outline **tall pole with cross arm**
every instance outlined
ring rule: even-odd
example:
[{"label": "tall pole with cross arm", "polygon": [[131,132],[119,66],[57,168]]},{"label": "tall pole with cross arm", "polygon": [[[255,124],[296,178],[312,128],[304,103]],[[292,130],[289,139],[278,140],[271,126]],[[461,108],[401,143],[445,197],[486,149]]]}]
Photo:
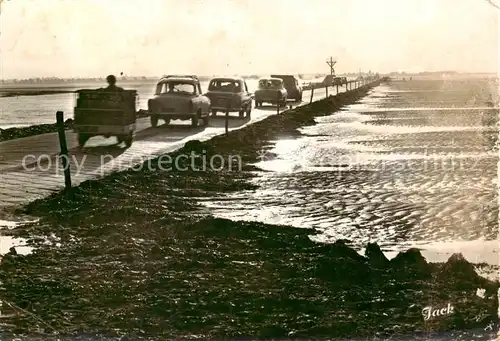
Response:
[{"label": "tall pole with cross arm", "polygon": [[329,60],[326,61],[327,64],[330,68],[330,75],[334,76],[335,74],[334,66],[336,63],[336,61],[331,57],[330,56]]}]

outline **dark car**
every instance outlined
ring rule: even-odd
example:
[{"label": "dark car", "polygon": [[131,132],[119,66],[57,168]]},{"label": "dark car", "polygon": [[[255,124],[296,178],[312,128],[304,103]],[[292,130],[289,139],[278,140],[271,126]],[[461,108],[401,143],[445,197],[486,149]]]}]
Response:
[{"label": "dark car", "polygon": [[343,83],[343,81],[342,77],[334,77],[332,83],[333,81],[333,85],[340,85],[340,87]]},{"label": "dark car", "polygon": [[293,99],[296,101],[301,102],[302,98],[303,90],[299,83],[298,78],[292,75],[271,75],[272,78],[279,78],[283,80],[284,86],[286,88],[288,95],[288,99]]},{"label": "dark car", "polygon": [[252,106],[252,95],[248,90],[245,80],[241,78],[215,78],[210,81],[206,95],[210,99],[212,115],[215,116],[218,111],[225,112],[229,109],[229,112],[239,112],[240,117],[246,116],[250,118]]},{"label": "dark car", "polygon": [[263,78],[259,80],[258,88],[255,92],[255,103],[256,107],[262,106],[264,102],[274,104],[278,106],[286,106],[287,98],[287,91],[284,86],[282,79],[278,78]]}]

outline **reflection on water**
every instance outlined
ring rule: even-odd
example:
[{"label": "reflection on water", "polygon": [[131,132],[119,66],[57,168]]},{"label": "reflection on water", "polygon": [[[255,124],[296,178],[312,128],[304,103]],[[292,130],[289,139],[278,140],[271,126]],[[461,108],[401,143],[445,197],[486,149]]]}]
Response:
[{"label": "reflection on water", "polygon": [[489,85],[480,82],[448,81],[445,87],[441,81],[414,81],[394,83],[376,88],[359,103],[349,106],[339,113],[317,119],[317,125],[302,129],[303,138],[276,141],[275,148],[263,156],[258,166],[272,172],[263,172],[255,181],[261,189],[229,195],[233,200],[210,200],[204,202],[216,215],[237,220],[255,220],[269,223],[315,228],[321,233],[314,238],[324,242],[332,242],[338,239],[351,239],[360,250],[369,242],[378,242],[388,254],[414,246],[425,249],[424,254],[438,262],[453,252],[461,251],[470,260],[498,264],[498,204],[496,167],[498,162],[498,110],[487,106]]}]

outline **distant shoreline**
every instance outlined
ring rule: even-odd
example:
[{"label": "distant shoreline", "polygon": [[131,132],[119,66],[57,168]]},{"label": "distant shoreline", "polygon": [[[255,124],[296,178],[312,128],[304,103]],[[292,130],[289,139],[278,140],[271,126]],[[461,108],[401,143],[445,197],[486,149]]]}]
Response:
[{"label": "distant shoreline", "polygon": [[0,98],[7,97],[11,97],[30,96],[47,95],[58,94],[73,93],[76,91],[72,90],[34,90],[12,91],[8,91],[2,92],[4,91],[0,90]]},{"label": "distant shoreline", "polygon": [[[106,82],[105,78],[98,77],[82,78],[70,78],[48,77],[34,78],[18,79],[10,78],[0,80],[0,87],[5,86],[23,87],[24,86],[49,86],[52,84],[64,84],[69,85],[82,83],[91,84],[98,84]],[[398,72],[379,73],[380,77],[386,76],[393,77],[406,77],[435,76],[439,77],[446,76],[453,76],[466,77],[470,76],[477,77],[494,77],[498,76],[498,72],[475,72],[465,71],[444,70],[440,71],[433,71],[411,72],[402,71]],[[124,76],[117,77],[119,83],[155,82],[162,76]],[[326,72],[318,72],[316,73],[290,73],[300,77],[300,79],[307,80],[327,76]],[[232,75],[233,76],[240,76],[246,79],[258,79],[269,76],[269,74],[255,74],[251,75]],[[198,75],[199,80],[203,82],[209,82],[213,77],[227,76],[231,77],[231,75],[226,75],[221,74],[219,75],[205,76]],[[350,72],[344,73],[340,72],[336,76],[355,77],[361,76],[359,72]],[[362,72],[361,75],[366,76],[366,72]]]},{"label": "distant shoreline", "polygon": [[[78,82],[62,83],[48,84],[50,83],[31,84],[27,83],[23,84],[7,84],[9,83],[0,84],[0,98],[6,97],[34,96],[73,93],[79,89],[103,87],[104,82],[88,81],[80,81]],[[389,74],[388,76],[394,80],[438,80],[443,79],[441,74],[434,73],[428,73],[424,74]],[[447,80],[458,79],[463,79],[486,78],[494,79],[498,76],[494,74],[455,73],[457,74],[447,74]],[[149,84],[154,85],[157,80],[151,79],[136,79],[132,80],[128,79],[119,84],[132,86]],[[307,79],[313,81],[316,79]]]}]

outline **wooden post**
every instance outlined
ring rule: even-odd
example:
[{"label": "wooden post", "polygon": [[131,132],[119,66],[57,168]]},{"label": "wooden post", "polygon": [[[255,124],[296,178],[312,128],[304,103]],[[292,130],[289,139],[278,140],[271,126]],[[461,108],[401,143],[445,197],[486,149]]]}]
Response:
[{"label": "wooden post", "polygon": [[314,87],[314,83],[311,88],[311,90],[310,103],[312,103],[313,99]]},{"label": "wooden post", "polygon": [[228,136],[229,114],[230,107],[231,101],[229,98],[227,101],[227,106],[225,116],[225,132],[226,136]]},{"label": "wooden post", "polygon": [[326,93],[326,97],[328,97],[328,86],[329,85],[325,86]]},{"label": "wooden post", "polygon": [[337,83],[336,88],[336,92],[338,95],[339,91],[339,86]]},{"label": "wooden post", "polygon": [[277,94],[277,113],[279,116],[280,110],[281,94],[279,91]]},{"label": "wooden post", "polygon": [[62,160],[63,170],[64,168],[65,186],[66,190],[71,188],[72,184],[71,180],[71,176],[67,146],[65,133],[64,118],[62,111],[57,111],[56,116],[57,127],[60,146],[60,156]]}]

